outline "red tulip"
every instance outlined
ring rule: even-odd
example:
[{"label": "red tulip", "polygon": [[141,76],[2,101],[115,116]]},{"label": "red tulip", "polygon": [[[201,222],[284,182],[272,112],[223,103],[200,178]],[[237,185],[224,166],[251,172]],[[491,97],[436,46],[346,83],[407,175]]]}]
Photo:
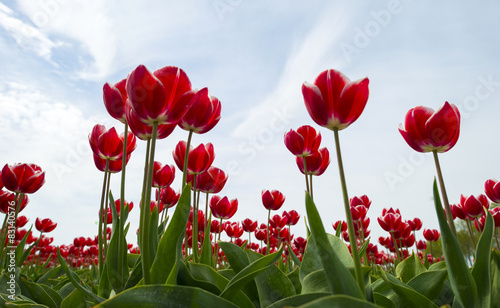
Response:
[{"label": "red tulip", "polygon": [[259,228],[254,231],[254,234],[257,240],[263,241],[266,240],[267,236],[267,228]]},{"label": "red tulip", "polygon": [[446,102],[439,110],[435,111],[431,108],[420,106],[410,109],[406,114],[404,127],[400,124],[399,130],[401,134],[410,147],[419,152],[425,152],[436,151],[440,153],[446,152],[454,146],[458,139],[460,131],[460,113],[455,105]]},{"label": "red tulip", "polygon": [[169,186],[173,181],[175,177],[175,167],[172,165],[167,165],[167,164],[163,166],[160,162],[155,161],[154,163],[153,170],[153,179],[152,186],[156,188],[163,188]]},{"label": "red tulip", "polygon": [[[305,157],[306,161],[307,170],[308,174],[319,176],[323,174],[330,163],[330,159],[329,152],[326,148],[322,148],[310,155]],[[296,157],[296,162],[298,167],[302,174],[304,174],[303,157]]]},{"label": "red tulip", "polygon": [[[118,160],[122,158],[123,154],[123,148],[124,136],[122,133],[119,137],[114,127],[108,130],[107,131],[104,125],[96,124],[93,129],[89,136],[89,142],[93,153],[97,155],[102,159]],[[127,148],[126,152],[128,156],[135,150],[136,146],[136,137],[132,134],[127,134]]]},{"label": "red tulip", "polygon": [[[108,171],[111,173],[116,173],[121,171],[122,169],[122,158],[115,160],[110,160],[109,162]],[[93,154],[94,162],[98,170],[102,171],[100,172],[105,172],[106,160],[107,159],[102,159],[102,158],[95,154]],[[132,154],[128,154],[126,158],[126,162],[127,164]]]},{"label": "red tulip", "polygon": [[6,164],[3,168],[1,174],[4,187],[13,192],[20,193],[30,194],[35,192],[39,190],[45,182],[45,173],[38,165],[32,164],[19,164],[10,165]]},{"label": "red tulip", "polygon": [[20,228],[24,227],[27,223],[29,219],[25,216],[19,216],[16,221],[16,228]]},{"label": "red tulip", "polygon": [[426,250],[427,246],[427,243],[425,241],[419,240],[417,243],[417,249],[420,250]]},{"label": "red tulip", "polygon": [[287,218],[285,217],[279,216],[281,215],[275,214],[269,221],[269,223],[272,228],[283,228],[286,226],[287,222]]},{"label": "red tulip", "polygon": [[48,218],[46,218],[42,220],[39,219],[41,218],[37,218],[35,222],[35,226],[38,231],[47,233],[52,231],[56,228],[57,224],[57,223],[52,222],[52,220]]},{"label": "red tulip", "polygon": [[207,87],[200,90],[193,90],[183,95],[180,100],[185,100],[190,101],[190,106],[178,124],[182,129],[200,134],[208,132],[219,122],[221,115],[221,104],[217,97],[209,95]]},{"label": "red tulip", "polygon": [[161,200],[160,198],[161,203],[170,208],[174,206],[178,203],[180,197],[180,193],[175,191],[174,189],[169,186],[161,189]]},{"label": "red tulip", "polygon": [[[124,209],[127,210],[127,208],[129,213],[133,208],[134,206],[133,202],[129,202],[125,201],[124,204]],[[115,204],[114,204],[118,214],[120,214],[121,201],[122,200],[119,199],[115,200]]]},{"label": "red tulip", "polygon": [[211,166],[208,170],[198,175],[197,180],[197,189],[202,192],[207,193],[218,193],[222,190],[226,183],[228,179],[228,175],[222,170],[216,167]]},{"label": "red tulip", "polygon": [[305,125],[298,128],[297,131],[291,130],[285,134],[284,138],[285,144],[289,151],[296,156],[302,157],[309,156],[318,151],[321,141],[321,134],[312,127],[308,125]]},{"label": "red tulip", "polygon": [[382,216],[381,216],[377,219],[379,223],[382,228],[383,229],[388,232],[393,232],[398,231],[401,223],[401,216],[398,214],[388,213]]},{"label": "red tulip", "polygon": [[236,222],[230,224],[228,224],[225,229],[227,235],[231,238],[238,238],[242,236],[244,231],[240,224]]},{"label": "red tulip", "polygon": [[344,129],[357,120],[363,111],[368,99],[369,91],[368,87],[369,83],[368,77],[353,81],[337,70],[329,69],[321,73],[312,84],[305,82],[302,87],[302,91],[306,107],[312,119],[319,125],[332,130],[336,128],[340,130]]},{"label": "red tulip", "polygon": [[286,211],[284,211],[282,215],[284,217],[286,217],[287,221],[287,223],[286,224],[290,226],[295,225],[297,224],[299,219],[300,219],[300,216],[297,211],[293,210],[292,210],[288,212]]},{"label": "red tulip", "polygon": [[338,230],[337,229],[340,223],[341,226],[341,229],[339,229],[343,232],[347,231],[347,223],[344,221],[339,220],[337,221],[336,222],[332,224],[334,230]]},{"label": "red tulip", "polygon": [[[126,117],[129,127],[133,134],[137,136],[140,140],[147,140],[152,138],[152,126],[149,126],[143,123],[132,108],[130,101],[127,101],[126,106]],[[159,124],[158,126],[156,139],[159,140],[163,139],[167,137],[175,130],[176,124]]]},{"label": "red tulip", "polygon": [[230,202],[226,196],[222,198],[216,195],[213,195],[210,201],[210,208],[214,217],[221,219],[229,219],[236,213],[238,206],[238,200],[233,198]]},{"label": "red tulip", "polygon": [[[9,191],[0,190],[0,212],[7,214],[14,211],[15,203],[15,193],[7,192]],[[25,208],[29,201],[28,196],[24,195],[23,199],[19,207],[19,212],[20,212]]]},{"label": "red tulip", "polygon": [[469,217],[474,218],[481,216],[485,213],[483,208],[484,206],[487,210],[489,207],[489,202],[486,196],[482,194],[476,197],[472,195],[468,197],[461,195],[460,200],[461,207],[463,208],[465,212]]},{"label": "red tulip", "polygon": [[126,83],[126,78],[114,85],[108,83],[104,84],[103,89],[103,99],[105,107],[109,114],[114,118],[118,120],[123,123],[127,122],[126,121],[125,110],[125,105],[127,98],[125,87]]},{"label": "red tulip", "polygon": [[[207,145],[201,144],[195,148],[190,148],[188,158],[188,164],[187,169],[188,173],[193,174],[199,174],[205,172],[211,165],[215,158],[214,149],[213,145],[210,143],[205,144]],[[180,141],[174,150],[173,154],[174,160],[177,166],[181,170],[183,170],[184,163],[186,150],[186,141]]]},{"label": "red tulip", "polygon": [[362,197],[354,197],[350,199],[350,203],[351,207],[355,206],[362,205],[367,209],[369,209],[372,201],[365,195],[360,196]]},{"label": "red tulip", "polygon": [[257,229],[258,223],[257,221],[252,221],[251,219],[247,218],[241,222],[242,227],[245,232],[253,232]]},{"label": "red tulip", "polygon": [[496,203],[500,203],[500,185],[498,181],[491,179],[490,179],[485,182],[485,192],[488,197],[492,202]]},{"label": "red tulip", "polygon": [[437,241],[439,238],[440,234],[438,230],[434,229],[425,229],[424,227],[423,234],[424,238],[428,241]]},{"label": "red tulip", "polygon": [[1,169],[0,172],[0,190],[3,189],[4,185],[3,184],[1,173]]},{"label": "red tulip", "polygon": [[461,204],[453,205],[453,203],[450,207],[452,213],[453,219],[457,218],[464,220],[468,218],[468,217]]},{"label": "red tulip", "polygon": [[222,232],[222,227],[221,229],[220,221],[218,220],[212,220],[211,223],[210,232],[218,234]]},{"label": "red tulip", "polygon": [[305,238],[301,237],[296,237],[298,238],[294,239],[294,243],[295,247],[297,247],[302,253],[305,249],[307,244],[307,240]]},{"label": "red tulip", "polygon": [[283,204],[285,200],[285,196],[280,192],[277,190],[262,190],[262,201],[265,208],[269,210],[276,210],[280,209]]},{"label": "red tulip", "polygon": [[419,218],[415,218],[412,220],[408,220],[407,222],[412,230],[413,231],[417,231],[421,229],[422,227],[422,222]]},{"label": "red tulip", "polygon": [[494,220],[495,228],[496,228],[500,227],[500,207],[496,207],[490,210],[489,210]]}]

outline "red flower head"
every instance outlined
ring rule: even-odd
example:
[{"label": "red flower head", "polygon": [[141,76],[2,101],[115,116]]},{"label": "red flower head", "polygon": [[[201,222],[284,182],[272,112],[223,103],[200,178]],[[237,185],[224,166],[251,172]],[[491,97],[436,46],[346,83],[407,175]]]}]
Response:
[{"label": "red flower head", "polygon": [[56,228],[57,224],[57,223],[52,222],[52,220],[48,218],[46,218],[42,220],[39,219],[41,218],[37,218],[35,222],[35,226],[38,231],[47,233],[52,231]]},{"label": "red flower head", "polygon": [[362,205],[368,210],[370,207],[372,201],[365,195],[364,195],[360,197],[354,197],[350,199],[350,203],[351,207],[355,206]]},{"label": "red flower head", "polygon": [[423,234],[424,238],[428,241],[436,241],[439,239],[440,235],[439,231],[435,229],[425,229],[424,227]]},{"label": "red flower head", "polygon": [[19,216],[16,221],[16,228],[21,228],[25,226],[29,220],[26,216]]},{"label": "red flower head", "polygon": [[451,149],[456,143],[458,139],[460,131],[460,113],[455,105],[446,102],[439,110],[435,111],[431,108],[420,106],[410,109],[406,114],[404,127],[400,124],[399,130],[401,134],[410,147],[419,152],[425,152],[436,151],[440,154]]},{"label": "red flower head", "polygon": [[21,164],[17,163],[19,164],[9,165],[7,164],[3,167],[1,175],[4,187],[13,192],[20,193],[30,194],[35,192],[39,190],[45,182],[45,172],[38,166],[34,164]]},{"label": "red flower head", "polygon": [[279,216],[281,215],[275,214],[269,221],[269,223],[272,228],[280,228],[280,229],[285,227],[287,223],[287,218],[285,217]]},{"label": "red flower head", "polygon": [[205,193],[212,193],[217,194],[222,190],[226,183],[228,179],[228,175],[222,170],[216,167],[210,166],[208,170],[198,175],[197,180],[197,189]]},{"label": "red flower head", "polygon": [[486,196],[482,194],[476,197],[472,195],[468,197],[461,195],[460,200],[460,204],[462,208],[467,215],[472,218],[475,218],[483,215],[484,211],[483,206],[487,209],[489,208],[489,202]]},{"label": "red flower head", "polygon": [[285,196],[280,192],[277,190],[262,190],[262,201],[265,208],[269,210],[276,210],[280,209],[283,204],[285,200]]},{"label": "red flower head", "polygon": [[228,224],[225,228],[226,234],[231,238],[238,238],[242,236],[244,231],[243,229],[238,222],[233,222],[235,223]]},{"label": "red flower head", "polygon": [[108,83],[104,84],[103,89],[103,99],[105,107],[109,114],[114,118],[118,120],[123,123],[127,122],[126,121],[125,110],[125,105],[127,98],[125,87],[126,83],[126,79],[124,79],[114,85]]},{"label": "red flower head", "polygon": [[490,210],[489,210],[494,220],[495,228],[496,228],[500,227],[500,207],[496,207]]},{"label": "red flower head", "polygon": [[[152,132],[153,128],[143,123],[132,108],[129,100],[127,100],[126,107],[126,118],[132,133],[142,140],[147,140],[152,138]],[[158,126],[156,139],[159,140],[163,139],[167,137],[175,130],[176,124],[159,124]]]},{"label": "red flower head", "polygon": [[238,206],[238,200],[233,198],[230,202],[226,196],[222,198],[214,194],[210,201],[210,206],[212,213],[216,218],[223,219],[229,219],[236,213]]},{"label": "red flower head", "polygon": [[[133,209],[134,205],[133,202],[129,202],[125,201],[124,204],[124,209],[129,211],[127,212],[129,212]],[[120,214],[121,199],[117,199],[116,201],[115,199],[115,204],[114,204],[118,214]],[[111,207],[111,204],[110,205]]]},{"label": "red flower head", "polygon": [[389,212],[384,215],[384,213],[382,214],[383,216],[378,217],[378,221],[380,225],[385,231],[390,232],[398,231],[401,223],[401,217],[399,214],[395,214]]},{"label": "red flower head", "polygon": [[175,177],[175,167],[172,165],[167,165],[167,164],[163,166],[160,162],[155,161],[154,164],[153,169],[153,187],[158,188],[163,188],[169,186],[173,181]]},{"label": "red flower head", "polygon": [[[110,160],[109,162],[108,171],[112,173],[116,173],[121,171],[122,169],[122,159],[117,159],[119,160]],[[98,170],[102,171],[100,172],[105,172],[106,160],[101,158],[97,155],[93,153],[94,162]],[[131,156],[129,153],[126,158],[126,162],[127,164]]]},{"label": "red flower head", "polygon": [[[93,129],[89,136],[89,142],[93,153],[97,155],[102,159],[118,160],[122,158],[123,154],[123,148],[124,136],[122,133],[119,137],[114,127],[108,130],[107,131],[104,125],[96,124]],[[129,155],[135,150],[136,146],[136,137],[132,134],[128,134],[127,139],[127,155]]]},{"label": "red flower head", "polygon": [[3,189],[4,185],[3,184],[1,173],[1,169],[0,172],[0,190]]},{"label": "red flower head", "polygon": [[258,223],[257,221],[252,221],[251,219],[247,218],[241,222],[242,228],[243,228],[245,232],[253,232],[257,229]]},{"label": "red flower head", "polygon": [[453,218],[454,219],[458,217],[460,219],[464,220],[468,218],[468,217],[461,204],[453,205],[453,203],[450,207]]},{"label": "red flower head", "polygon": [[285,144],[289,151],[296,156],[302,157],[309,156],[318,151],[321,141],[321,134],[312,127],[308,125],[305,125],[298,128],[297,131],[291,130],[285,134],[284,138]]},{"label": "red flower head", "polygon": [[334,230],[338,230],[337,229],[340,223],[341,227],[340,231],[343,232],[347,231],[347,223],[344,221],[339,220],[337,221],[336,222],[332,224]]},{"label": "red flower head", "polygon": [[[7,214],[12,211],[16,205],[15,198],[15,193],[7,192],[9,191],[0,190],[0,212]],[[23,199],[20,206],[19,207],[19,212],[20,212],[25,208],[29,201],[28,196],[24,195]]]},{"label": "red flower head", "polygon": [[219,220],[212,220],[211,223],[210,232],[218,234],[223,231],[222,230],[221,225]]},{"label": "red flower head", "polygon": [[427,246],[427,243],[425,241],[419,240],[417,243],[417,249],[420,250],[426,250]]},{"label": "red flower head", "polygon": [[290,226],[295,225],[297,224],[300,218],[300,216],[297,211],[293,210],[289,211],[290,212],[284,211],[282,215],[282,216],[286,218],[287,219],[287,223],[286,224]]},{"label": "red flower head", "polygon": [[[330,163],[330,159],[329,152],[326,148],[322,148],[310,155],[311,156],[306,156],[306,163],[307,169],[308,174],[319,176],[323,174]],[[303,158],[296,156],[296,162],[298,167],[300,171],[304,174]]]},{"label": "red flower head", "polygon": [[178,203],[180,197],[180,193],[175,191],[174,189],[169,186],[168,187],[161,189],[161,198],[160,200],[163,205],[167,206],[167,208],[170,208],[174,206]]},{"label": "red flower head", "polygon": [[[210,167],[213,162],[215,158],[214,148],[211,142],[206,144],[207,145],[201,144],[195,148],[190,147],[188,158],[188,163],[187,170],[189,174],[199,174],[205,172]],[[181,170],[183,170],[184,163],[187,143],[184,141],[180,141],[174,150],[173,155],[174,160],[177,166]]]},{"label": "red flower head", "polygon": [[255,234],[256,239],[262,241],[267,239],[267,229],[265,228],[259,228],[254,231],[254,236]]},{"label": "red flower head", "polygon": [[180,101],[189,101],[190,106],[178,124],[183,129],[189,131],[191,130],[196,133],[202,134],[211,130],[219,121],[221,117],[221,104],[218,98],[210,96],[207,87],[200,90],[193,90],[183,95]]},{"label": "red flower head", "polygon": [[185,106],[178,106],[180,96],[191,89],[191,85],[187,76],[181,69],[173,67],[166,67],[156,71],[152,74],[144,65],[140,65],[129,74],[126,85],[127,95],[133,109],[139,118],[144,124],[152,126],[155,121],[159,124],[172,124],[176,123],[182,115]]},{"label": "red flower head", "polygon": [[419,218],[415,218],[412,220],[408,220],[407,222],[412,230],[413,231],[417,231],[421,229],[422,227],[422,222]]},{"label": "red flower head", "polygon": [[500,182],[497,181],[492,179],[490,179],[485,182],[485,192],[488,197],[492,202],[496,203],[500,203]]},{"label": "red flower head", "polygon": [[302,91],[306,107],[312,119],[319,125],[327,128],[331,130],[337,129],[342,130],[357,120],[363,111],[368,99],[369,93],[368,87],[369,83],[368,77],[354,81],[352,81],[338,70],[330,69],[321,73],[312,84],[305,82],[302,87]]}]

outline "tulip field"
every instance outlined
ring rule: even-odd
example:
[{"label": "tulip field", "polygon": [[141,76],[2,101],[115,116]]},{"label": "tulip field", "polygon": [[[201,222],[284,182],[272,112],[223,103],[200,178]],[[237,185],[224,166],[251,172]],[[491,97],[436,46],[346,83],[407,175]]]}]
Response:
[{"label": "tulip field", "polygon": [[[291,160],[295,156],[298,174],[302,174],[304,188],[303,211],[282,209],[286,196],[278,190],[264,189],[261,194],[263,204],[254,208],[267,214],[267,220],[259,222],[251,217],[238,222],[232,218],[238,210],[238,199],[231,199],[224,195],[224,187],[228,179],[227,172],[213,165],[215,152],[213,143],[192,144],[193,134],[209,134],[221,119],[221,102],[206,89],[194,89],[188,76],[181,68],[169,66],[152,71],[140,64],[121,81],[103,86],[104,106],[117,125],[110,128],[96,123],[88,137],[96,168],[96,181],[102,179],[101,203],[94,206],[98,222],[94,237],[82,237],[75,233],[74,242],[56,246],[50,234],[58,225],[48,217],[25,217],[22,212],[29,203],[30,195],[45,187],[45,167],[29,163],[6,163],[0,171],[0,210],[4,215],[0,236],[1,248],[0,307],[310,307],[455,307],[500,307],[500,181],[484,178],[484,195],[461,195],[459,203],[450,205],[439,159],[453,148],[459,138],[461,118],[458,107],[447,102],[436,108],[418,106],[409,110],[400,125],[401,142],[405,142],[415,151],[432,155],[436,167],[434,183],[425,183],[433,193],[434,205],[432,209],[439,221],[439,230],[425,227],[419,217],[402,217],[399,208],[385,208],[374,222],[367,218],[371,203],[370,196],[349,196],[343,162],[352,158],[342,156],[340,134],[360,117],[369,99],[369,78],[352,80],[336,69],[322,71],[312,83],[306,82],[301,86],[305,109],[317,126],[289,127],[283,138],[283,147],[289,150]],[[344,220],[332,221],[320,217],[318,209],[328,204],[315,203],[313,181],[328,168],[338,171],[342,194]],[[141,196],[135,204],[126,200],[127,163],[132,155],[144,155],[144,172]],[[170,135],[175,129],[186,130],[186,138],[171,149],[175,166],[154,160],[156,145]],[[322,148],[319,127],[332,131],[335,138],[335,149]],[[121,175],[121,190],[110,191],[110,176],[113,172]],[[140,212],[138,231],[130,228],[129,213],[133,210]],[[296,236],[293,232],[299,222],[307,228],[307,236]],[[386,235],[375,239],[370,236],[372,228],[382,229]],[[135,152],[138,142],[146,142],[146,153]],[[175,177],[182,178],[180,188],[173,185]],[[137,233],[136,241],[126,242],[130,235]]]}]

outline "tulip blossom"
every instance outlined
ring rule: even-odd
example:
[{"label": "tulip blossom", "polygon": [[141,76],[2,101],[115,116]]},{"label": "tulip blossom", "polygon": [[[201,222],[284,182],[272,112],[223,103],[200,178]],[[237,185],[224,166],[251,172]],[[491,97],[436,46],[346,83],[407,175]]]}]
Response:
[{"label": "tulip blossom", "polygon": [[[307,174],[318,176],[323,174],[330,163],[330,159],[329,152],[327,148],[322,148],[309,156],[305,157],[307,169]],[[303,158],[299,157],[296,157],[296,163],[301,173],[305,174]]]},{"label": "tulip blossom", "polygon": [[[142,140],[147,140],[152,138],[153,131],[153,127],[145,124],[140,119],[132,108],[129,101],[127,101],[126,108],[126,119],[132,133]],[[157,134],[156,139],[160,140],[165,138],[169,136],[174,130],[176,126],[175,122],[174,124],[159,124],[157,130]]]},{"label": "tulip blossom", "polygon": [[207,193],[218,193],[222,190],[226,183],[228,179],[228,175],[222,170],[213,166],[209,166],[208,170],[198,175],[197,180],[197,189],[202,192]]},{"label": "tulip blossom", "polygon": [[16,221],[16,228],[21,228],[25,226],[29,220],[26,216],[19,216]]},{"label": "tulip blossom", "polygon": [[413,231],[417,231],[421,229],[422,227],[422,222],[419,218],[415,218],[412,220],[408,220],[407,222],[412,230]]},{"label": "tulip blossom", "polygon": [[127,96],[125,88],[126,83],[126,79],[121,80],[121,81],[114,85],[108,83],[104,84],[103,89],[103,99],[105,107],[109,114],[114,118],[118,120],[123,123],[126,123],[125,107]]},{"label": "tulip blossom", "polygon": [[340,231],[343,232],[347,231],[347,223],[344,221],[339,220],[337,221],[336,222],[332,224],[334,230],[337,230],[339,227],[340,224]]},{"label": "tulip blossom", "polygon": [[368,87],[369,83],[368,77],[354,81],[352,81],[338,70],[330,69],[322,72],[316,79],[313,84],[305,82],[302,87],[302,91],[307,111],[313,120],[319,125],[332,130],[336,129],[341,130],[347,127],[358,119],[363,111],[368,99],[369,93]]},{"label": "tulip blossom", "polygon": [[437,241],[439,239],[440,235],[439,231],[435,229],[425,229],[424,227],[423,234],[424,238],[428,241],[433,242]]},{"label": "tulip blossom", "polygon": [[388,232],[393,232],[398,231],[401,223],[401,216],[398,214],[390,213],[390,212],[386,214],[377,218],[377,219],[379,223],[382,228],[383,229]]},{"label": "tulip blossom", "polygon": [[[195,148],[190,148],[189,152],[187,168],[188,173],[193,174],[199,174],[205,172],[211,165],[215,158],[214,149],[212,143],[207,143],[206,145],[202,144]],[[174,161],[179,169],[183,170],[185,158],[187,143],[181,140],[177,145],[173,152]]]},{"label": "tulip blossom", "polygon": [[[0,190],[0,212],[7,214],[12,211],[13,208],[15,204],[15,193],[10,192],[2,190]],[[23,199],[20,205],[17,206],[19,209],[18,213],[22,211],[25,208],[29,201],[28,195],[24,195]]]},{"label": "tulip blossom", "polygon": [[170,208],[174,206],[178,203],[180,197],[180,193],[175,191],[172,187],[169,186],[161,189],[160,202],[166,206],[168,208]]},{"label": "tulip blossom", "polygon": [[52,222],[52,220],[48,218],[47,218],[40,220],[40,218],[37,218],[35,222],[35,226],[38,231],[47,233],[52,231],[56,228],[57,224],[57,223]]},{"label": "tulip blossom", "polygon": [[159,162],[155,161],[154,163],[153,170],[153,187],[158,188],[163,188],[169,186],[173,181],[175,177],[175,167],[172,165],[163,165]]},{"label": "tulip blossom", "polygon": [[12,192],[29,194],[33,193],[39,190],[45,182],[45,172],[38,165],[32,164],[19,164],[10,165],[6,164],[3,168],[1,174],[4,187]]},{"label": "tulip blossom", "polygon": [[472,218],[476,218],[481,216],[485,213],[483,208],[484,206],[487,210],[489,207],[489,202],[486,196],[482,194],[478,196],[477,197],[472,195],[468,197],[461,195],[460,200],[460,204],[461,206],[464,210],[467,215]]},{"label": "tulip blossom", "polygon": [[221,103],[217,97],[209,95],[207,87],[200,90],[193,90],[184,94],[181,98],[181,101],[185,100],[190,101],[189,106],[184,115],[180,120],[178,126],[185,130],[200,134],[203,134],[211,130],[219,121],[221,117]]},{"label": "tulip blossom", "polygon": [[496,203],[500,203],[500,182],[497,181],[492,179],[490,179],[485,182],[485,192],[488,197],[492,202]]},{"label": "tulip blossom", "polygon": [[[94,154],[98,155],[101,159],[118,160],[122,158],[123,154],[123,150],[124,134],[118,135],[114,127],[108,130],[107,131],[104,125],[96,124],[93,129],[89,136],[89,142],[92,150]],[[132,134],[128,134],[127,139],[127,147],[126,154],[129,155],[135,150],[136,146],[136,137]]]},{"label": "tulip blossom", "polygon": [[262,201],[265,208],[269,210],[276,210],[280,209],[283,204],[285,200],[285,196],[280,192],[277,190],[263,190],[261,196],[262,194]]},{"label": "tulip blossom", "polygon": [[460,113],[455,105],[446,102],[439,110],[435,111],[431,108],[420,106],[410,109],[406,114],[404,127],[400,124],[399,130],[401,134],[410,147],[419,152],[427,152],[434,151],[441,153],[448,151],[455,145],[458,139],[460,131]]},{"label": "tulip blossom", "polygon": [[286,211],[284,211],[282,215],[284,217],[286,217],[287,221],[286,225],[292,226],[297,224],[299,219],[300,219],[300,216],[297,211],[293,210],[292,210],[288,212]]},{"label": "tulip blossom", "polygon": [[252,221],[251,219],[247,218],[241,222],[242,228],[243,228],[245,232],[253,232],[257,229],[258,225],[258,222],[256,221]]},{"label": "tulip blossom", "polygon": [[213,216],[219,219],[230,219],[236,212],[238,208],[238,200],[236,199],[229,200],[226,196],[222,198],[216,195],[213,195],[210,201],[210,208],[212,212]]},{"label": "tulip blossom", "polygon": [[312,127],[308,125],[300,126],[297,130],[291,130],[285,134],[284,138],[286,146],[291,153],[296,156],[301,157],[305,157],[309,156],[318,151],[321,141],[321,134]]},{"label": "tulip blossom", "polygon": [[[115,160],[110,160],[108,164],[108,172],[112,173],[116,173],[122,171],[122,158]],[[95,154],[93,154],[94,161],[95,165],[99,171],[104,172],[105,172],[106,163],[106,159],[102,159],[102,158]],[[128,154],[126,158],[126,162],[127,164],[132,154]]]}]

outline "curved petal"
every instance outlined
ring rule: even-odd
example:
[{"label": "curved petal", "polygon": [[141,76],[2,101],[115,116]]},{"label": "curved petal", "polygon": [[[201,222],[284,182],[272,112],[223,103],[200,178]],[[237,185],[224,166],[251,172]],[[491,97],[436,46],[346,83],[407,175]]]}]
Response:
[{"label": "curved petal", "polygon": [[328,122],[328,110],[326,104],[323,99],[320,89],[316,85],[305,82],[302,87],[302,92],[306,108],[313,121],[319,125],[327,128]]}]

